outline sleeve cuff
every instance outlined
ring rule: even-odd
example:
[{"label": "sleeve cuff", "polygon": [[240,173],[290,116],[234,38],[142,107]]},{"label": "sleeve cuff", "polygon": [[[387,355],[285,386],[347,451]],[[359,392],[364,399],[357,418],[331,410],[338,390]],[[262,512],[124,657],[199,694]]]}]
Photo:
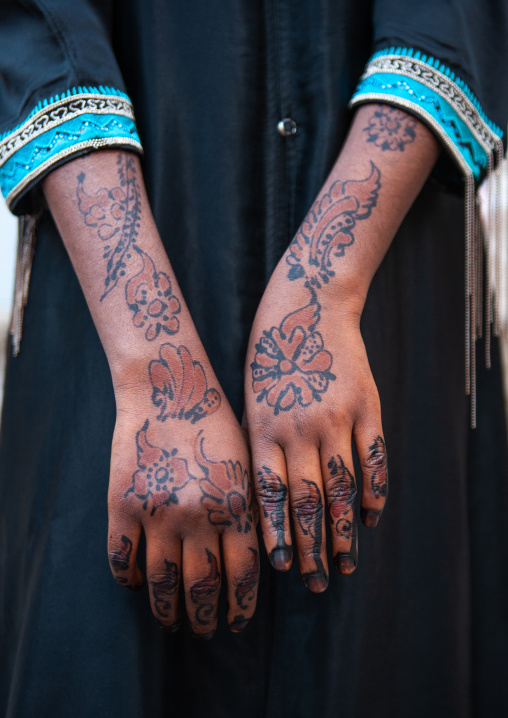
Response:
[{"label": "sleeve cuff", "polygon": [[0,188],[9,208],[13,210],[15,205],[50,169],[73,156],[95,149],[106,147],[128,148],[141,153],[142,147],[137,133],[131,100],[124,93],[110,88],[100,87],[78,87],[39,103],[23,123],[0,136]]},{"label": "sleeve cuff", "polygon": [[427,56],[410,48],[392,48],[374,54],[367,65],[349,106],[370,102],[387,102],[412,112],[433,129],[455,161],[463,176],[473,177],[477,182],[491,166],[495,157],[502,153],[502,131],[486,117],[479,102],[467,85],[439,60]]}]

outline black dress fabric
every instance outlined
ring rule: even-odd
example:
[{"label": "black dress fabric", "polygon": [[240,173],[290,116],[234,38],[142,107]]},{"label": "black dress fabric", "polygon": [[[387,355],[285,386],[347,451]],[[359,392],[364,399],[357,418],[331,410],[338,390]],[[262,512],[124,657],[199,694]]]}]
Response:
[{"label": "black dress fabric", "polygon": [[[257,613],[243,635],[227,631],[224,605],[217,635],[210,643],[195,642],[187,627],[168,637],[151,616],[146,588],[137,595],[120,589],[110,575],[106,550],[107,526],[106,499],[115,404],[107,362],[76,277],[50,215],[44,213],[39,229],[20,354],[8,360],[0,450],[0,713],[7,718],[198,718],[428,718],[493,718],[504,716],[508,701],[508,549],[503,521],[508,513],[508,450],[497,342],[493,347],[493,368],[478,371],[478,430],[469,429],[469,405],[464,393],[464,210],[462,196],[430,179],[412,207],[373,282],[362,321],[362,331],[381,399],[390,466],[390,497],[377,530],[359,528],[360,564],[351,578],[332,574],[327,592],[317,596],[304,589],[296,564],[287,575],[276,575],[264,559]],[[219,379],[239,418],[243,412],[243,365],[251,323],[266,282],[320,188],[346,136],[351,118],[346,106],[373,49],[406,42],[442,59],[471,83],[493,120],[503,125],[508,114],[508,93],[499,84],[498,64],[507,67],[506,10],[496,1],[483,14],[468,0],[456,10],[454,4],[420,3],[314,0],[163,2],[159,1],[18,3],[2,0],[5,21],[0,36],[13,37],[0,63],[8,81],[0,84],[1,130],[14,126],[38,100],[74,84],[106,82],[131,96],[144,152],[144,177],[156,222],[199,333]],[[281,138],[276,125],[284,117],[295,119],[297,134]],[[50,5],[54,22],[48,35],[41,19]],[[67,65],[61,38],[77,50]],[[30,47],[19,45],[28,26],[33,31]],[[486,62],[494,44],[498,59]]]}]

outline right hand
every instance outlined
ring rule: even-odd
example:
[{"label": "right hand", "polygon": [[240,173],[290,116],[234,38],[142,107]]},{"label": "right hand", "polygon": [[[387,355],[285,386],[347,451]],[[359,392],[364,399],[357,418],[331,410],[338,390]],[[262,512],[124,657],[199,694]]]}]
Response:
[{"label": "right hand", "polygon": [[[218,383],[206,358],[200,363],[193,361],[185,348],[166,343],[160,348],[159,357],[149,365],[151,381],[136,385],[116,386],[117,418],[113,441],[109,493],[109,519],[108,550],[111,568],[118,583],[129,588],[141,587],[144,578],[135,560],[141,532],[145,531],[147,577],[153,614],[160,623],[174,631],[180,624],[179,586],[183,581],[186,610],[193,632],[204,638],[212,637],[217,625],[217,608],[221,582],[220,545],[221,540],[228,591],[228,626],[235,632],[243,630],[254,613],[259,572],[259,556],[249,472],[249,457],[245,437],[224,395],[207,389],[202,370],[204,364],[209,387],[217,387]],[[220,410],[192,421],[201,411],[188,412],[206,390],[208,402],[220,402]],[[184,367],[184,375],[174,377]]]}]

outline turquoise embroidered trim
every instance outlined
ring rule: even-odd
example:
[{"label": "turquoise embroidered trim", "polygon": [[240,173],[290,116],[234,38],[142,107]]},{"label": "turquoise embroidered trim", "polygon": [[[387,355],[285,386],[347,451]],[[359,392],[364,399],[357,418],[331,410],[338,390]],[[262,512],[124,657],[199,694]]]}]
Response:
[{"label": "turquoise embroidered trim", "polygon": [[464,82],[438,60],[408,48],[391,48],[375,54],[368,64],[351,101],[351,106],[370,101],[386,101],[413,111],[434,128],[455,159],[465,176],[472,176],[478,181],[483,172],[487,170],[493,154],[500,147],[502,131],[487,118],[478,100]]},{"label": "turquoise embroidered trim", "polygon": [[135,124],[131,102],[124,93],[103,86],[75,88],[39,103],[30,113],[25,121],[10,131],[2,134],[0,138],[0,189],[10,207],[25,189],[52,166],[65,158],[83,150],[109,146],[126,146],[138,151],[142,151]]}]

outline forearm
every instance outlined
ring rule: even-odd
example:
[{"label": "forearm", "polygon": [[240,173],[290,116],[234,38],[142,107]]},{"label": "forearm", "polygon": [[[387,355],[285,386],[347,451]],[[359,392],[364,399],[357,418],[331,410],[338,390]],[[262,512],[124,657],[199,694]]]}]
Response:
[{"label": "forearm", "polygon": [[413,116],[388,105],[367,104],[361,107],[356,113],[349,135],[335,164],[317,199],[288,250],[285,260],[290,279],[306,278],[313,286],[329,292],[335,297],[356,303],[362,309],[371,280],[405,215],[421,189],[439,155],[439,144],[430,130]]},{"label": "forearm", "polygon": [[48,175],[43,186],[47,201],[77,274],[108,358],[115,386],[136,384],[148,380],[147,369],[150,361],[157,357],[156,345],[177,335],[179,345],[183,340],[192,356],[201,350],[189,315],[155,225],[145,191],[138,157],[131,153],[106,150],[93,153],[65,164]]}]

